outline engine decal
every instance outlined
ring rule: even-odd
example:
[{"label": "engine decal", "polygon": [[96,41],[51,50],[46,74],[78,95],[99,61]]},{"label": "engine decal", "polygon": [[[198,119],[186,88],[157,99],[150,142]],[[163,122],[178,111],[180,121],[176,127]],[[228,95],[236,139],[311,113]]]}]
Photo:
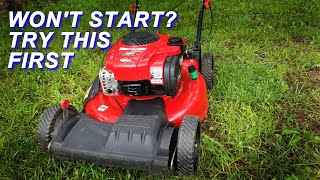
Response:
[{"label": "engine decal", "polygon": [[123,58],[119,60],[121,61],[119,62],[127,63],[132,62],[132,60],[127,58]]},{"label": "engine decal", "polygon": [[125,48],[122,47],[118,49],[121,50],[125,50],[138,51],[143,51],[147,48]]},{"label": "engine decal", "polygon": [[104,105],[102,105],[96,110],[103,112],[107,109],[108,109],[108,106]]},{"label": "engine decal", "polygon": [[119,55],[122,56],[137,56],[137,55],[142,53],[142,52],[146,50],[146,48],[125,48],[121,47],[123,48],[119,48]]}]

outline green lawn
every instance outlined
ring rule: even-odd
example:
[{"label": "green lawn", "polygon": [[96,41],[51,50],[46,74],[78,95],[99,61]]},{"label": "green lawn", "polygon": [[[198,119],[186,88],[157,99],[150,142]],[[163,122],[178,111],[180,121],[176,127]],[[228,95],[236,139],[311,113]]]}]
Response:
[{"label": "green lawn", "polygon": [[[250,179],[320,179],[320,12],[320,4],[318,0],[258,0],[254,1],[244,0],[229,0],[227,1],[212,1],[214,17],[214,28],[212,36],[203,46],[204,50],[216,53],[216,74],[215,89],[209,93],[210,109],[202,130],[202,150],[200,168],[195,178],[202,179]],[[33,71],[23,70],[17,67],[12,72],[7,69],[9,59],[11,40],[9,33],[8,14],[0,15],[0,138],[0,179],[104,179],[108,178],[125,179],[182,178],[177,176],[161,177],[152,176],[146,173],[106,167],[79,162],[68,162],[58,160],[41,152],[37,145],[35,136],[39,119],[44,110],[52,104],[67,98],[80,110],[85,92],[99,71],[104,57],[107,52],[98,50],[78,50],[69,70],[60,69],[56,71],[40,70]],[[86,1],[66,0],[55,3],[45,3],[41,1],[26,4],[25,10],[57,11],[82,10],[86,12],[77,31],[93,31],[87,23],[90,18],[90,13],[95,10],[101,11],[114,10],[124,11],[132,1],[116,1],[96,0]],[[191,42],[195,40],[198,8],[200,1],[188,0],[176,9],[179,14],[179,19],[172,30],[163,27],[157,31],[167,34],[184,36]],[[167,10],[180,1],[161,1],[157,2],[141,0],[141,10]],[[39,49],[42,52],[62,52],[62,39],[57,36],[63,31],[74,31],[67,24],[56,31],[57,35],[48,50]],[[129,31],[126,29],[105,29],[112,34],[114,42]],[[204,36],[208,34],[210,18],[206,12]],[[34,31],[29,26],[24,31]]]}]

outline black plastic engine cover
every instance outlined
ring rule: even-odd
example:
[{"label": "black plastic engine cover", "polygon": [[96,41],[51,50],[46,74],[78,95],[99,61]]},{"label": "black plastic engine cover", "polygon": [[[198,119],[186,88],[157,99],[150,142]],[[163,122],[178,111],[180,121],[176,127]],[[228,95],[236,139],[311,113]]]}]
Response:
[{"label": "black plastic engine cover", "polygon": [[148,171],[155,174],[161,174],[168,171],[168,165],[170,161],[170,143],[174,127],[168,127],[168,121],[165,112],[164,102],[162,98],[158,98],[150,100],[142,101],[134,100],[130,100],[126,108],[115,124],[106,123],[97,121],[82,113],[58,124],[55,128],[52,134],[52,140],[50,148],[50,152],[59,158],[65,159],[82,160],[104,165],[120,167],[132,169]]},{"label": "black plastic engine cover", "polygon": [[122,43],[128,45],[135,45],[133,46],[140,45],[145,45],[150,44],[159,40],[160,39],[158,35],[152,32],[130,32],[123,38]]}]

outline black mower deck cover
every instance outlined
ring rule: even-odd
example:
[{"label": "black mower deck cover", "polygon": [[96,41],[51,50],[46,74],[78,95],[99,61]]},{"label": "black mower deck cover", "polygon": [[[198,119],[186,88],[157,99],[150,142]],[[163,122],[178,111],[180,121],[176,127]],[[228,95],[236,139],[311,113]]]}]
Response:
[{"label": "black mower deck cover", "polygon": [[[61,121],[56,123],[51,135],[52,139],[48,147],[48,151],[58,158],[65,159],[83,160],[99,164],[153,172],[157,174],[167,171],[170,166],[171,159],[174,149],[170,149],[171,138],[174,131],[174,127],[169,127],[166,115],[164,109],[164,103],[162,98],[155,98],[157,99],[143,101],[131,100],[125,109],[123,115],[119,118],[115,124],[111,124],[97,121],[82,113],[76,114]],[[44,115],[43,117],[51,118],[48,116]],[[49,114],[50,109],[45,113]]]}]

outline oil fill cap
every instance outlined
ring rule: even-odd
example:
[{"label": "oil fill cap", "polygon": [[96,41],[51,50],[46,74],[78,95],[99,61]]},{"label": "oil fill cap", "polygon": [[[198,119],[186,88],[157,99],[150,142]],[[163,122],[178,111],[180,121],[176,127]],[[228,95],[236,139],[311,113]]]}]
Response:
[{"label": "oil fill cap", "polygon": [[183,46],[183,42],[181,37],[170,37],[168,40],[168,45],[177,46]]}]

